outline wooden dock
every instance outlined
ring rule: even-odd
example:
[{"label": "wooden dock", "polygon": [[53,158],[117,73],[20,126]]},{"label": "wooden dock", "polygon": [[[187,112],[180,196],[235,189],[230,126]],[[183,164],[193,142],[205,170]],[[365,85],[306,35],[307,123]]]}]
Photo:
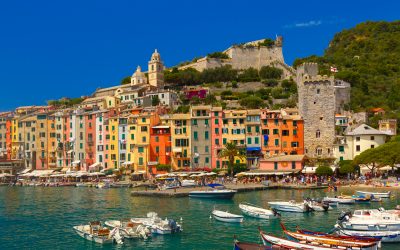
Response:
[{"label": "wooden dock", "polygon": [[[305,189],[322,189],[327,188],[327,186],[307,185],[308,186],[300,185],[289,185],[273,184],[269,186],[265,186],[261,184],[245,184],[247,185],[241,184],[226,184],[225,187],[229,189],[237,190],[237,192],[246,192],[266,190],[277,189],[293,189],[297,190],[300,189],[304,190]],[[150,189],[138,191],[132,191],[130,195],[138,197],[140,196],[143,197],[170,197],[174,198],[183,197],[188,197],[190,192],[193,191],[206,190],[208,187],[196,187],[192,188],[182,188],[163,190],[158,190]]]}]

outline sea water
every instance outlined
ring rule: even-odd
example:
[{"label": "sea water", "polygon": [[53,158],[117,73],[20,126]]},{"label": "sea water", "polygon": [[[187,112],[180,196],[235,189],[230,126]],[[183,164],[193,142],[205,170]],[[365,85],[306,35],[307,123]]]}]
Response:
[{"label": "sea water", "polygon": [[[240,241],[248,241],[261,243],[257,227],[282,237],[282,231],[278,220],[261,220],[245,217],[244,222],[239,224],[219,222],[209,217],[213,208],[237,214],[241,213],[237,205],[242,202],[249,202],[260,206],[267,207],[269,201],[284,200],[295,200],[300,201],[304,198],[309,197],[315,198],[320,197],[355,193],[354,189],[344,188],[335,193],[322,190],[269,190],[240,193],[236,194],[233,200],[211,200],[187,198],[168,198],[134,197],[130,196],[131,189],[100,189],[81,187],[0,187],[0,249],[232,249],[234,234]],[[162,217],[173,218],[183,225],[184,232],[172,235],[155,235],[148,240],[126,240],[123,246],[111,245],[100,245],[86,240],[78,236],[73,230],[73,226],[87,223],[95,220],[124,219],[132,217],[144,217],[150,211],[155,211]],[[297,225],[305,229],[328,232],[332,229],[341,211],[359,208],[377,208],[382,206],[387,209],[392,209],[398,204],[400,192],[394,191],[395,198],[386,199],[381,203],[343,205],[328,212],[317,212],[305,214],[299,213],[282,213],[282,221],[288,229],[294,230]],[[400,243],[396,244],[384,244],[382,249],[400,249]]]}]

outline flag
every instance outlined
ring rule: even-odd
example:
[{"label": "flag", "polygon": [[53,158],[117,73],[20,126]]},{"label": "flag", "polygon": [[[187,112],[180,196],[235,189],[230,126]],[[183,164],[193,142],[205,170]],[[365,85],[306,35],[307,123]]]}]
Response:
[{"label": "flag", "polygon": [[331,66],[330,69],[331,72],[333,72],[337,73],[338,71],[336,67]]}]

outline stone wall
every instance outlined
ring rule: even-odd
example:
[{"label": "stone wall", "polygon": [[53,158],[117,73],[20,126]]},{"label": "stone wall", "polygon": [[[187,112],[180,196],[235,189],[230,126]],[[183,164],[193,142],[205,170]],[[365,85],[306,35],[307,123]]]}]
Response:
[{"label": "stone wall", "polygon": [[299,112],[304,120],[304,133],[305,153],[310,157],[318,157],[325,158],[333,156],[333,146],[335,138],[335,113],[336,103],[334,78],[330,77],[317,75],[318,73],[318,65],[314,63],[309,63],[301,65],[297,70],[297,74],[296,79],[298,87],[298,102]]},{"label": "stone wall", "polygon": [[349,83],[342,80],[335,79],[335,89],[336,105],[336,109],[335,107],[336,113],[341,114],[345,111],[345,106],[349,104],[350,102],[350,90],[351,88]]}]

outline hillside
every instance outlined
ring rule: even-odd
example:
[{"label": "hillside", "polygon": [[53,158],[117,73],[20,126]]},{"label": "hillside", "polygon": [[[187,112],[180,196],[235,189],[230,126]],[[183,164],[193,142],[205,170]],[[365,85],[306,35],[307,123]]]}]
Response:
[{"label": "hillside", "polygon": [[356,111],[365,110],[374,107],[381,107],[388,111],[390,116],[399,117],[400,109],[400,21],[390,22],[385,22],[368,22],[362,23],[353,28],[337,33],[331,41],[329,46],[325,51],[323,56],[311,56],[306,58],[298,59],[294,62],[294,67],[306,61],[317,62],[320,64],[320,74],[331,74],[329,71],[330,66],[336,66],[339,72],[335,76],[351,83],[352,87],[351,98],[351,108]]}]

